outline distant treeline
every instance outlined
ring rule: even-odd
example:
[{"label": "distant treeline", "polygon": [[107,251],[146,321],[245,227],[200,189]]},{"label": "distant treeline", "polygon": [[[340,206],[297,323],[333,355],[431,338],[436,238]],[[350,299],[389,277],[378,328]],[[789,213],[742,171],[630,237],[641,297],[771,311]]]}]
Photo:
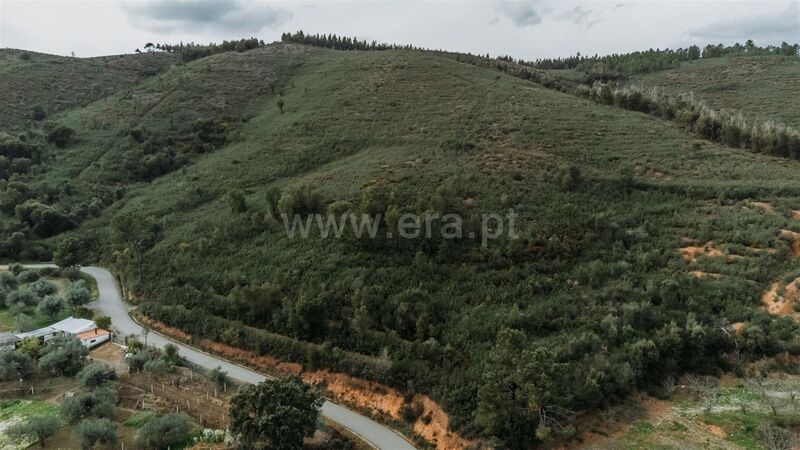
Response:
[{"label": "distant treeline", "polygon": [[615,54],[604,56],[583,56],[579,54],[565,58],[545,59],[538,59],[534,61],[516,60],[508,56],[496,58],[501,60],[546,70],[574,69],[586,74],[585,82],[590,84],[595,81],[607,81],[620,79],[632,75],[670,69],[678,67],[682,62],[708,58],[714,58],[731,55],[746,55],[750,56],[767,55],[781,55],[790,56],[797,55],[800,48],[798,44],[791,45],[785,42],[779,47],[775,46],[760,47],[755,45],[752,40],[748,40],[744,45],[738,43],[731,46],[715,45],[707,45],[702,49],[695,45],[687,48],[639,51],[625,54]]},{"label": "distant treeline", "polygon": [[791,158],[800,160],[800,131],[785,125],[767,121],[757,121],[745,118],[740,112],[728,110],[716,111],[694,98],[692,94],[668,95],[660,92],[656,89],[647,90],[635,87],[618,88],[611,83],[598,83],[590,87],[581,85],[577,90],[577,94],[601,103],[650,114],[672,121],[683,127],[696,133],[706,139],[737,148],[749,149],[756,152]]},{"label": "distant treeline", "polygon": [[283,33],[281,37],[281,41],[315,46],[341,50],[369,50],[374,51],[398,49],[419,49],[411,45],[404,45],[383,43],[379,43],[374,40],[370,42],[353,37],[338,36],[334,34],[306,34],[301,30],[295,33]]},{"label": "distant treeline", "polygon": [[265,45],[265,41],[252,37],[250,38],[231,41],[224,41],[220,44],[212,43],[206,45],[193,43],[165,44],[159,44],[147,43],[144,48],[148,51],[161,51],[180,54],[182,59],[187,62],[219,53],[234,51],[241,52],[253,49]]}]

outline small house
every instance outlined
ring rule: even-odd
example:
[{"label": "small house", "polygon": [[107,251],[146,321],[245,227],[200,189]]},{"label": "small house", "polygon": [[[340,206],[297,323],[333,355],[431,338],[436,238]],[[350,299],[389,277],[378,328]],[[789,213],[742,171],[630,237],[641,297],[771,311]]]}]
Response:
[{"label": "small house", "polygon": [[15,335],[19,341],[30,338],[36,338],[43,342],[46,342],[55,337],[63,334],[63,331],[58,330],[52,327],[44,327],[42,328],[23,333],[19,333]]},{"label": "small house", "polygon": [[16,334],[15,337],[19,340],[30,338],[38,338],[41,342],[46,342],[57,336],[68,334],[75,336],[97,329],[95,322],[87,319],[69,317],[50,326],[28,332]]},{"label": "small house", "polygon": [[81,340],[81,343],[86,347],[90,349],[102,343],[110,340],[111,336],[110,332],[104,329],[98,328],[94,328],[94,329],[77,334],[76,337]]},{"label": "small house", "polygon": [[51,328],[74,335],[77,335],[84,332],[96,329],[97,327],[94,321],[80,318],[69,317],[50,326]]}]

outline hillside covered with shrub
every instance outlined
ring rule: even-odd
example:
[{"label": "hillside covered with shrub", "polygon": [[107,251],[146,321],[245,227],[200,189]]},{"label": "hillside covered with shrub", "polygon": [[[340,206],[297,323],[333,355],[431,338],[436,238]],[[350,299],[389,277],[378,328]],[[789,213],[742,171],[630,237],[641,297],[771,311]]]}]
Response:
[{"label": "hillside covered with shrub", "polygon": [[[47,260],[53,249],[76,251],[83,260],[115,265],[143,314],[192,335],[302,364],[310,370],[323,367],[431,396],[449,413],[451,429],[511,449],[578,435],[575,414],[615,404],[638,389],[660,395],[665,378],[688,372],[707,374],[742,369],[744,360],[800,350],[793,314],[771,315],[762,304],[762,294],[777,280],[795,280],[800,274],[792,233],[800,231],[800,161],[751,151],[674,125],[670,121],[559,91],[461,57],[419,50],[343,51],[278,42],[245,51],[220,52],[179,65],[85,105],[78,104],[43,122],[30,123],[21,135],[9,129],[0,142],[9,166],[25,157],[26,170],[9,170],[1,180],[2,259]],[[516,234],[490,240],[387,237],[390,225],[382,222],[378,239],[287,236],[280,214],[332,213],[381,214],[388,219],[406,213],[459,214],[469,231],[478,231],[482,214],[505,214],[514,209]]]}]

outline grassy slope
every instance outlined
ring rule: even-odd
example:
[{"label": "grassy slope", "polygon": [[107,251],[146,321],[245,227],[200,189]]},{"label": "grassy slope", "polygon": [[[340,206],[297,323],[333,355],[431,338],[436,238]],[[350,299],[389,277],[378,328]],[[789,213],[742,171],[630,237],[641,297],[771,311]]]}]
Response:
[{"label": "grassy slope", "polygon": [[[15,50],[2,49],[0,53],[0,103],[4,105],[0,112],[0,129],[9,130],[23,126],[30,121],[31,109],[35,106],[41,106],[49,118],[61,111],[82,106],[133,85],[177,63],[179,59],[173,54],[156,53],[88,58],[72,58]],[[20,55],[28,55],[26,60]]]},{"label": "grassy slope", "polygon": [[132,89],[120,92],[64,116],[60,122],[78,130],[77,144],[62,152],[61,158],[49,169],[50,176],[67,180],[77,176],[86,181],[118,181],[125,176],[119,172],[119,164],[129,148],[126,144],[128,131],[134,128],[144,130],[147,135],[174,135],[184,132],[198,118],[241,119],[249,116],[258,97],[270,91],[270,85],[275,82],[276,72],[283,65],[290,66],[292,51],[304,51],[295,46],[280,49],[265,48],[242,54],[232,52],[216,55],[177,67],[167,73],[146,80]]},{"label": "grassy slope", "polygon": [[757,57],[723,57],[684,63],[676,69],[646,74],[632,79],[629,83],[650,86],[659,86],[676,93],[693,92],[715,109],[733,108],[743,111],[747,116],[768,118],[796,127],[800,127],[800,105],[796,100],[797,93],[800,88],[800,58],[773,56],[761,56]]},{"label": "grassy slope", "polygon": [[[242,106],[247,120],[233,143],[153,182],[130,185],[123,199],[83,226],[82,234],[107,238],[110,218],[120,211],[142,211],[162,219],[166,233],[150,255],[153,300],[168,303],[176,299],[158,292],[187,285],[226,294],[233,279],[256,286],[268,281],[280,286],[285,305],[291,305],[309,287],[334,293],[325,300],[328,339],[340,347],[375,355],[381,348],[352,338],[347,325],[355,313],[359,286],[374,286],[384,298],[389,317],[398,317],[403,307],[396,294],[418,288],[427,292],[433,330],[417,334],[418,344],[429,339],[459,356],[421,358],[417,386],[445,402],[461,426],[468,423],[475,406],[475,393],[498,330],[506,325],[525,330],[532,345],[560,345],[565,339],[597,326],[597,318],[659,298],[653,287],[674,279],[670,288],[682,299],[679,305],[658,305],[659,320],[685,322],[687,311],[704,318],[750,321],[758,317],[759,294],[771,279],[795,267],[777,233],[780,228],[798,228],[785,214],[800,205],[800,192],[793,181],[800,163],[704,143],[693,147],[691,137],[667,123],[648,116],[599,105],[491,71],[417,51],[350,53],[315,49],[294,53],[264,49],[242,54],[222,54],[178,68],[129,91],[66,114],[62,121],[76,129],[81,141],[52,164],[50,176],[94,181],[113,176],[113,165],[125,149],[112,145],[120,131],[142,122],[156,131],[178,113],[225,114],[227,102]],[[269,187],[314,186],[326,200],[358,200],[370,185],[390,185],[400,206],[408,207],[452,181],[460,197],[474,199],[477,211],[497,212],[512,204],[520,214],[518,226],[530,240],[522,258],[510,257],[503,241],[485,251],[469,245],[452,255],[442,251],[429,255],[434,264],[419,265],[415,247],[377,250],[317,239],[293,240],[251,225],[250,213],[264,211],[264,194]],[[721,258],[702,259],[691,268],[674,251],[689,240],[701,243],[714,239],[726,251],[745,257],[724,263]],[[261,78],[266,62],[275,63],[287,110],[281,115]],[[556,168],[576,164],[587,181],[572,191],[550,181]],[[378,320],[371,326],[396,356],[404,341],[395,332],[401,325]],[[249,214],[232,214],[221,196],[233,187],[245,191],[250,207]],[[531,248],[537,237],[566,243],[554,254],[540,254]],[[778,214],[742,208],[741,200],[749,197],[773,203]],[[280,333],[293,333],[280,310],[264,327]],[[684,274],[692,268],[724,274],[722,279],[694,280]],[[226,92],[215,101],[197,93],[209,84]],[[576,375],[597,353],[592,349],[573,362]],[[449,140],[475,144],[472,150],[458,151],[441,144]],[[748,252],[745,245],[779,248],[775,254]],[[178,252],[184,241],[193,250],[207,240],[208,252]],[[261,57],[266,57],[242,78],[236,70]],[[202,305],[209,310],[224,314],[225,303]],[[619,188],[630,174],[639,188]]]}]

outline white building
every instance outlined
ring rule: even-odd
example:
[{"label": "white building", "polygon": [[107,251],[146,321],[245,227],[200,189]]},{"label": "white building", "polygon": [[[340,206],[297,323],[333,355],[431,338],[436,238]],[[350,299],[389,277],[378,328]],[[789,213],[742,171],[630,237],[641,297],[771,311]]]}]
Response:
[{"label": "white building", "polygon": [[83,332],[76,335],[81,341],[84,346],[90,349],[104,342],[109,341],[111,337],[111,333],[105,329],[95,328],[95,329]]},{"label": "white building", "polygon": [[44,327],[39,329],[38,329],[27,332],[16,334],[16,336],[20,341],[25,339],[32,338],[38,338],[41,342],[46,342],[55,337],[63,334],[63,332],[52,327]]},{"label": "white building", "polygon": [[68,334],[78,337],[84,346],[91,348],[109,340],[111,336],[109,331],[98,328],[95,322],[87,319],[69,317],[50,326],[24,333],[17,334],[16,337],[20,340],[33,337],[38,338],[44,342],[48,341],[54,337],[61,335]]},{"label": "white building", "polygon": [[95,322],[87,319],[69,317],[65,319],[50,326],[50,327],[60,331],[74,335],[77,335],[84,332],[93,330],[97,328]]}]

